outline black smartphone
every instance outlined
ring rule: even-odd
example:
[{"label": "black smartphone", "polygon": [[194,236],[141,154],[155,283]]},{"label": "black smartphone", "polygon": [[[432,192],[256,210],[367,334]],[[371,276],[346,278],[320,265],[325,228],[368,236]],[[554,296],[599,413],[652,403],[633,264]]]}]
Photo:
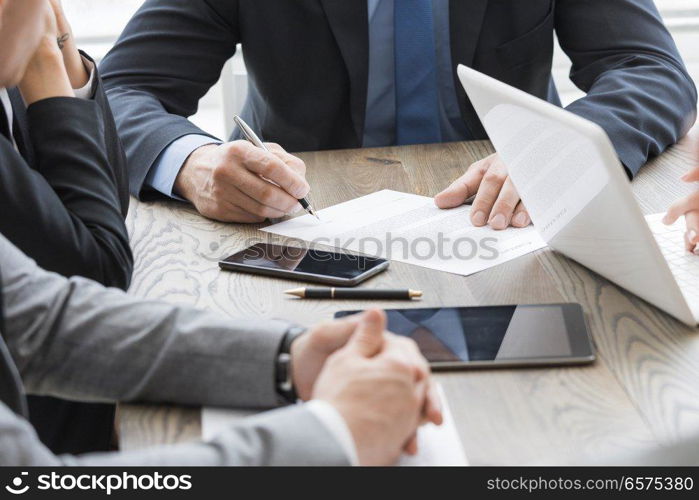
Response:
[{"label": "black smartphone", "polygon": [[357,285],[385,270],[389,267],[389,260],[345,253],[278,245],[259,243],[226,258],[219,262],[219,267],[225,270],[237,271],[296,280],[348,287]]},{"label": "black smartphone", "polygon": [[[545,365],[575,365],[592,363],[595,359],[593,344],[582,308],[579,304],[549,304],[545,305],[525,305],[387,310],[388,329],[397,334],[413,338],[434,370],[453,369],[538,366]],[[342,311],[334,316],[341,317],[353,314],[359,311]]]}]

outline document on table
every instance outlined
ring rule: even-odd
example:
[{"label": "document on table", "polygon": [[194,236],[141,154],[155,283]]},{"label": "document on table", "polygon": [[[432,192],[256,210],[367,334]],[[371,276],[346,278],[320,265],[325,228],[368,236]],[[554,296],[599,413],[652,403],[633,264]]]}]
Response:
[{"label": "document on table", "polygon": [[[441,386],[438,385],[440,396],[442,402],[444,421],[440,427],[429,423],[418,430],[418,454],[414,456],[403,455],[397,465],[404,466],[467,466],[468,462],[461,443],[448,403]],[[226,410],[210,408],[204,408],[202,414],[202,432],[204,440],[209,440],[244,417],[251,416],[255,412],[235,410]]]},{"label": "document on table", "polygon": [[432,198],[389,190],[384,190],[327,208],[318,212],[321,222],[309,215],[302,216],[267,227],[263,231],[316,244],[328,245],[352,251],[456,274],[468,275],[500,264],[547,246],[532,226],[521,229],[510,228],[502,231],[496,231],[488,227],[477,228],[470,223],[471,206],[463,206],[448,210],[442,210],[436,207]]}]

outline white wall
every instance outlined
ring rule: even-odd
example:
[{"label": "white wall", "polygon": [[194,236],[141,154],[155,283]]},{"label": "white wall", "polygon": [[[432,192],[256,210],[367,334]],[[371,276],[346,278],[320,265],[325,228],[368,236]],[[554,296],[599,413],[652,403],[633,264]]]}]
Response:
[{"label": "white wall", "polygon": [[[76,35],[91,54],[99,58],[107,51],[124,26],[143,0],[63,0],[63,5],[72,24]],[[246,87],[245,66],[239,54],[226,69],[224,75],[227,91],[224,97],[220,82],[201,102],[199,111],[193,121],[214,134],[224,137],[230,126],[230,120],[224,122],[224,118],[239,110],[245,97]],[[655,0],[661,11],[676,41],[691,74],[695,81],[699,83],[699,0]],[[557,49],[554,60],[554,76],[565,104],[583,95],[567,78],[571,63],[561,50]]]}]

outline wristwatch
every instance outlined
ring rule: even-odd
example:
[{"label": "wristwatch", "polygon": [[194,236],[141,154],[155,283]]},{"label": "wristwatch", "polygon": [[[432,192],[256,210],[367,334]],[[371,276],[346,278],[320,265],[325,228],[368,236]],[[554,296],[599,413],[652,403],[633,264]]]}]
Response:
[{"label": "wristwatch", "polygon": [[277,357],[276,366],[276,375],[275,380],[278,393],[283,400],[291,404],[296,403],[298,396],[293,381],[291,361],[291,346],[296,339],[307,330],[301,327],[292,327],[287,331],[282,340]]}]

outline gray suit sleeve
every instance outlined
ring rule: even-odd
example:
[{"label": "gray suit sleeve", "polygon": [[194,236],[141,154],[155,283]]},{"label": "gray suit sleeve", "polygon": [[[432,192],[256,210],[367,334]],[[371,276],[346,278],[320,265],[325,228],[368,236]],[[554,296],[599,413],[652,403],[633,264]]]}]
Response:
[{"label": "gray suit sleeve", "polygon": [[0,257],[5,315],[5,339],[28,391],[32,393],[86,401],[141,401],[231,407],[272,407],[278,403],[274,379],[275,359],[281,340],[289,325],[285,322],[270,320],[236,320],[189,308],[133,298],[116,289],[107,289],[91,281],[79,278],[67,279],[41,269],[0,235]]},{"label": "gray suit sleeve", "polygon": [[602,126],[610,137],[621,160],[633,176],[650,157],[657,155],[684,135],[693,124],[696,117],[697,94],[672,38],[665,26],[652,0],[560,0],[555,3],[556,31],[562,47],[572,60],[571,80],[588,95],[572,104],[567,109]]},{"label": "gray suit sleeve", "polygon": [[[119,290],[107,289],[85,279],[68,279],[43,271],[0,235],[0,256],[5,327],[2,333],[29,392],[93,401],[163,401],[186,404],[237,407],[271,406],[277,402],[273,371],[274,361],[282,337],[289,325],[283,322],[230,320],[202,311],[131,298]],[[303,406],[289,407],[245,419],[209,442],[154,448],[136,452],[57,457],[41,444],[31,426],[0,402],[0,466],[75,465],[349,465],[341,445],[311,411]]]},{"label": "gray suit sleeve", "polygon": [[255,466],[259,465],[282,466],[315,466],[328,465],[347,466],[349,462],[340,444],[311,412],[302,406],[291,407],[273,411],[245,419],[210,441],[152,448],[130,452],[93,454],[78,456],[56,456],[42,444],[29,424],[12,413],[7,407],[0,403],[0,466],[193,466]]}]

